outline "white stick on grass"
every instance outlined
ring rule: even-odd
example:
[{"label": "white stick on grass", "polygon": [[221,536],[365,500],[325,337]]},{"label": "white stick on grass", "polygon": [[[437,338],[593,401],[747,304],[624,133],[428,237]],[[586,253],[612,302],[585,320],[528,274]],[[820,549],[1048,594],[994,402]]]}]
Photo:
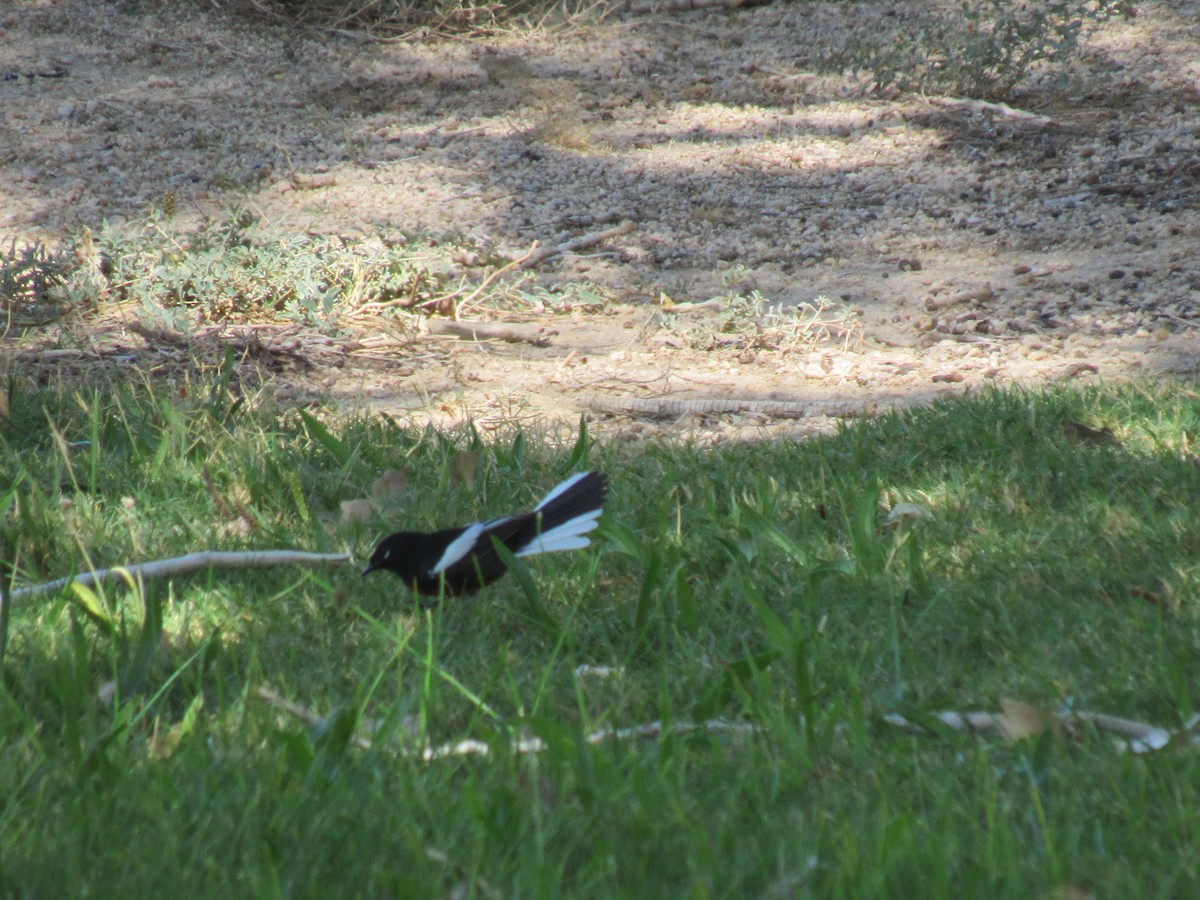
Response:
[{"label": "white stick on grass", "polygon": [[19,601],[40,595],[54,593],[73,582],[87,585],[128,576],[136,580],[174,576],[211,568],[256,568],[286,565],[332,565],[348,562],[351,558],[349,554],[326,554],[287,550],[238,552],[203,551],[183,556],[77,574],[50,582],[18,589],[5,596],[0,592],[0,605],[13,606]]},{"label": "white stick on grass", "polygon": [[[669,731],[675,734],[684,734],[692,732],[746,734],[761,734],[764,730],[760,725],[719,719],[713,719],[700,722],[683,721],[666,725],[660,720],[627,727],[616,727],[600,729],[587,735],[586,742],[593,746],[613,741],[657,737]],[[491,746],[481,740],[469,739],[438,745],[427,744],[404,753],[429,762],[448,758],[468,756],[490,756]],[[256,695],[269,705],[310,725],[317,725],[323,718],[313,710],[285,698],[270,687],[258,687]],[[547,750],[547,744],[538,737],[523,737],[513,742],[513,751],[519,754],[538,753]],[[371,738],[357,731],[351,738],[358,749],[371,749]]]},{"label": "white stick on grass", "polygon": [[[1078,711],[1064,714],[1048,714],[1048,721],[1053,721],[1072,733],[1087,725],[1099,732],[1117,735],[1131,752],[1138,754],[1159,750],[1174,742],[1178,746],[1200,747],[1200,714],[1194,715],[1177,731],[1139,721],[1087,711]],[[933,715],[943,724],[953,730],[975,735],[1004,734],[1006,730],[1005,713],[943,711]],[[897,713],[888,713],[881,718],[887,724],[913,735],[930,735],[929,729]]]},{"label": "white stick on grass", "polygon": [[[1200,747],[1200,714],[1193,715],[1176,733],[1150,724],[1099,713],[1080,711],[1051,717],[1070,732],[1084,726],[1091,726],[1100,732],[1119,735],[1128,751],[1140,754],[1162,749],[1173,743],[1177,746]],[[767,730],[760,725],[717,718],[698,722],[683,721],[665,725],[661,720],[625,727],[611,727],[594,731],[586,736],[586,742],[594,746],[613,741],[658,737],[668,731],[678,734],[692,733],[759,735]],[[953,730],[975,735],[1004,734],[1007,729],[1004,713],[943,711],[934,716]],[[427,762],[466,756],[489,757],[493,749],[487,742],[468,738],[439,745],[429,744],[399,751],[404,755],[413,756]],[[310,709],[288,700],[269,688],[259,687],[257,696],[272,706],[313,726],[323,718]],[[913,735],[930,735],[929,729],[897,713],[888,713],[881,718],[885,723]],[[546,743],[536,736],[517,738],[511,747],[517,754],[540,753],[547,749]],[[371,749],[371,738],[357,731],[352,740],[359,749]]]}]

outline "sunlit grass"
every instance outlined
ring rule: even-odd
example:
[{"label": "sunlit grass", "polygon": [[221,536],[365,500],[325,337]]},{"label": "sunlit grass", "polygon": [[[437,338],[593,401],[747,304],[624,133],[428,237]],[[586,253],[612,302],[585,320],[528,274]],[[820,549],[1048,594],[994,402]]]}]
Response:
[{"label": "sunlit grass", "polygon": [[[9,614],[0,693],[0,882],[13,895],[277,894],[543,896],[1043,896],[1066,885],[1091,886],[1101,896],[1189,896],[1200,883],[1200,771],[1194,749],[1133,756],[1102,735],[1008,743],[948,733],[912,738],[882,724],[881,714],[996,708],[1008,696],[1052,710],[1092,709],[1178,728],[1195,710],[1200,602],[1200,466],[1190,452],[1200,431],[1200,400],[1184,387],[995,393],[853,425],[827,440],[702,448],[682,444],[541,446],[518,434],[484,446],[472,432],[444,436],[381,419],[309,415],[232,395],[218,371],[209,382],[152,386],[133,381],[34,388],[17,379],[0,433],[0,563],[15,588],[87,569],[211,549],[281,548],[353,552],[358,560],[393,526],[433,528],[530,505],[567,472],[590,465],[610,472],[613,491],[601,537],[589,551],[540,557],[482,594],[423,615],[395,580],[345,569],[226,570],[146,584],[145,594],[108,584],[93,615],[70,593],[20,602]],[[409,484],[366,522],[343,523],[340,502],[370,496],[375,477],[398,467]],[[491,756],[420,761],[420,747],[471,738],[489,743]],[[660,736],[587,744],[585,734],[660,719]],[[1065,419],[1113,429],[1118,444],[1080,443],[1063,435]],[[323,718],[311,727],[258,698],[265,686]],[[755,731],[677,734],[672,725],[720,717]],[[454,474],[456,452],[483,450],[471,479]],[[537,736],[548,746],[542,754],[514,753],[516,740]],[[610,667],[608,676],[575,672],[582,665]],[[888,524],[900,502],[916,507]]]}]

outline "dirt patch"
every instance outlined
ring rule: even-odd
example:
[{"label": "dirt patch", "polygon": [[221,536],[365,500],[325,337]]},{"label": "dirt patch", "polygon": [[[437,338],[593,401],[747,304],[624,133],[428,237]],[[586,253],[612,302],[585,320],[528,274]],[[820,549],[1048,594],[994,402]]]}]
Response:
[{"label": "dirt patch", "polygon": [[[1039,73],[1007,107],[941,97],[883,99],[856,78],[814,73],[804,48],[869,29],[882,16],[904,15],[905,4],[793,4],[613,20],[569,34],[486,41],[383,44],[294,31],[198,7],[164,12],[81,1],[18,3],[0,16],[0,235],[55,242],[76,226],[142,219],[151,206],[198,218],[244,204],[285,229],[388,239],[416,231],[467,236],[509,259],[630,221],[633,229],[601,243],[545,259],[533,270],[546,286],[562,286],[561,303],[531,307],[509,323],[537,330],[535,341],[409,334],[385,321],[333,340],[271,325],[238,339],[275,361],[270,374],[282,396],[320,393],[418,419],[575,422],[582,411],[637,429],[686,428],[717,435],[799,433],[828,426],[827,411],[870,411],[992,384],[1197,372],[1200,317],[1200,2],[1144,3],[1136,19],[1105,24],[1070,70]],[[720,311],[686,306],[732,290],[795,305],[823,296],[858,311],[862,335],[813,345],[693,339],[721,329]],[[128,366],[179,348],[115,320],[93,344]],[[781,417],[766,401],[811,402],[815,418]],[[656,425],[639,412],[617,400],[664,400]]]}]

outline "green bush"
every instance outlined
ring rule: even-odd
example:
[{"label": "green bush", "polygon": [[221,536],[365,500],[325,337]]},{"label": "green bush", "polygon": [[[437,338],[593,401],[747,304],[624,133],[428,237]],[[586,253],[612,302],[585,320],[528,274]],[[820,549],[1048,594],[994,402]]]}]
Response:
[{"label": "green bush", "polygon": [[838,51],[828,54],[823,62],[834,67],[872,73],[875,88],[905,91],[924,91],[987,99],[1001,99],[1010,93],[1038,63],[1063,65],[1079,52],[1081,39],[1102,23],[1115,16],[1133,17],[1134,11],[1128,0],[1034,0],[1022,4],[1006,0],[963,0],[957,9],[932,8],[916,19],[906,18],[895,33],[873,38],[870,43],[853,42]]},{"label": "green bush", "polygon": [[314,324],[327,322],[369,299],[372,303],[408,308],[441,293],[445,277],[417,258],[425,255],[407,244],[400,247],[367,249],[336,237],[278,233],[260,226],[249,214],[238,210],[222,221],[210,224],[187,236],[166,227],[157,214],[135,235],[104,227],[98,238],[113,299],[135,302],[145,315],[182,327],[184,320],[219,321],[255,318],[284,318]]}]

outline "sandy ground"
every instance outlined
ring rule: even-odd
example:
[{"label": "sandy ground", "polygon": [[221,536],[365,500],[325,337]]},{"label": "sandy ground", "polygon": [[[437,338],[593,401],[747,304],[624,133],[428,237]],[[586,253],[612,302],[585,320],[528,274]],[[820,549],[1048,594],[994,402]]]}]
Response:
[{"label": "sandy ground", "polygon": [[[473,340],[441,334],[382,344],[370,340],[393,326],[382,320],[319,346],[289,327],[230,330],[223,337],[269,349],[271,389],[284,397],[328,396],[422,421],[477,420],[483,427],[576,420],[581,413],[633,435],[672,430],[716,437],[800,434],[831,427],[829,414],[860,413],[996,384],[1195,374],[1200,367],[1200,2],[1142,3],[1136,19],[1106,23],[1069,67],[1038,71],[1003,105],[971,103],[957,96],[884,96],[859,75],[816,71],[813,48],[850,41],[904,15],[905,3],[773,4],[732,11],[613,17],[566,33],[448,41],[371,42],[296,30],[204,4],[186,8],[69,0],[8,4],[0,13],[0,239],[62,243],[74,229],[109,221],[135,223],[166,203],[196,220],[242,204],[285,230],[387,240],[418,231],[476,242],[506,260],[629,223],[622,234],[545,259],[530,272],[554,301],[478,317],[522,325],[524,341]],[[824,296],[851,330],[821,333],[731,332],[728,302],[696,306],[719,296],[756,291],[772,303],[809,304]],[[104,323],[105,357],[134,364],[182,352],[171,342],[127,329],[121,319]],[[0,347],[26,363],[63,345],[65,328],[9,334]],[[467,257],[460,272],[481,279],[492,270]]]}]

